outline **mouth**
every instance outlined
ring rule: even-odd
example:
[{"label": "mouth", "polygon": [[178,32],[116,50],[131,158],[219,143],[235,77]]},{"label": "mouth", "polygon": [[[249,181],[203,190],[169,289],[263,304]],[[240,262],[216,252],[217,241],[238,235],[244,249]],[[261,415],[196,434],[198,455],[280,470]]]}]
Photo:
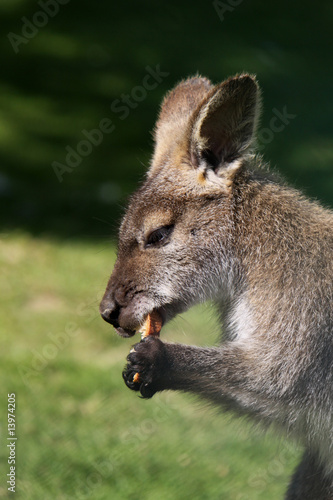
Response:
[{"label": "mouth", "polygon": [[117,334],[124,338],[129,338],[133,337],[136,333],[140,333],[142,339],[150,335],[159,336],[161,330],[166,320],[166,312],[163,308],[159,308],[153,310],[144,317],[143,321],[134,328],[126,328],[119,326],[115,327]]},{"label": "mouth", "polygon": [[130,338],[134,336],[136,332],[136,330],[132,330],[125,328],[119,327],[115,327],[115,329],[118,335],[124,338]]}]

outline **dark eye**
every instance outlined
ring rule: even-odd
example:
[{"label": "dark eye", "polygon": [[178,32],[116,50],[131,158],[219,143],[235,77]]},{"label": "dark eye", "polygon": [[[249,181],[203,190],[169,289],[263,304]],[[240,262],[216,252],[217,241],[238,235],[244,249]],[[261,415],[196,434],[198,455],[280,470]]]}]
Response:
[{"label": "dark eye", "polygon": [[159,246],[160,246],[166,243],[173,230],[174,225],[167,225],[169,226],[164,226],[157,229],[151,232],[148,237],[146,243],[146,247]]}]

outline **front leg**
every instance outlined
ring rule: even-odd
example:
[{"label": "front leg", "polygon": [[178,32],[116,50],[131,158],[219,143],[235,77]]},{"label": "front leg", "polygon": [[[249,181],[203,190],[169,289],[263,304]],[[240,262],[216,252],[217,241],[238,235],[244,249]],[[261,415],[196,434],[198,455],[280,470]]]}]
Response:
[{"label": "front leg", "polygon": [[[225,346],[218,348],[203,348],[178,344],[170,344],[162,342],[159,338],[150,336],[134,346],[127,359],[128,363],[123,372],[123,377],[127,386],[133,390],[140,391],[141,395],[146,398],[152,397],[156,392],[170,389],[188,391],[201,394],[220,403],[228,402],[233,399],[235,405],[237,400],[241,401],[243,394],[248,392],[247,383],[248,378],[242,354],[236,346]],[[133,378],[136,373],[139,373],[139,380],[135,382]]]}]

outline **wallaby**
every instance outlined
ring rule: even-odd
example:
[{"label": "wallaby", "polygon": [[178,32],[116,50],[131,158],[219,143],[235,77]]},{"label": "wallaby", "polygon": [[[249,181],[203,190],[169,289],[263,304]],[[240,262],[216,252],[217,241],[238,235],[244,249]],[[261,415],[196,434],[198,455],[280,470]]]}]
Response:
[{"label": "wallaby", "polygon": [[[117,260],[100,306],[101,315],[124,337],[132,336],[150,312],[157,311],[165,323],[193,305],[208,300],[216,301],[222,324],[221,345],[209,348],[167,343],[152,335],[135,345],[128,357],[123,376],[128,387],[149,399],[158,391],[173,389],[196,393],[241,415],[247,414],[266,424],[274,423],[301,441],[306,449],[302,462],[296,471],[285,498],[289,500],[333,500],[333,213],[291,188],[270,172],[255,149],[256,131],[260,109],[260,92],[255,76],[240,74],[214,86],[207,78],[196,77],[180,82],[164,99],[155,130],[155,150],[147,178],[132,198],[121,225]],[[132,380],[137,371],[140,379]]]}]

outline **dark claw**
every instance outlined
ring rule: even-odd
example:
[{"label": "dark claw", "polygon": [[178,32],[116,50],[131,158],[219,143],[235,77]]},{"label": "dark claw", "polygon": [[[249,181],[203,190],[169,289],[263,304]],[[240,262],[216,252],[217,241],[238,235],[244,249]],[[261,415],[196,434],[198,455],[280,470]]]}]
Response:
[{"label": "dark claw", "polygon": [[126,385],[131,389],[135,391],[141,390],[140,389],[140,383],[136,382],[133,381],[134,376],[136,372],[136,371],[131,368],[130,369],[128,364],[123,371],[122,374],[124,380]]}]

